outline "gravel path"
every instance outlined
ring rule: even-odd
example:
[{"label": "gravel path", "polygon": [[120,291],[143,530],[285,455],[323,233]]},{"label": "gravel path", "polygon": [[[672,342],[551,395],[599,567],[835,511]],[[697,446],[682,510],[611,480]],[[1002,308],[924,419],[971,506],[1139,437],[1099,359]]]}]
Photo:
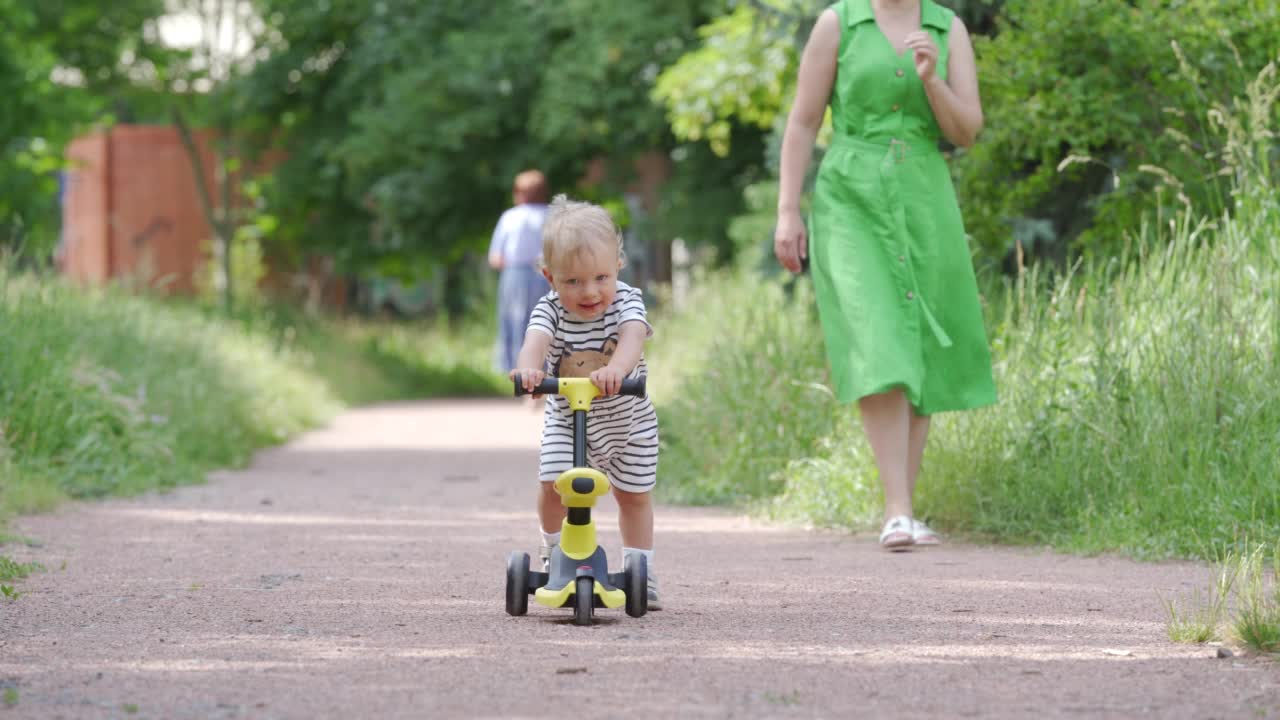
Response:
[{"label": "gravel path", "polygon": [[[328,428],[264,453],[245,471],[215,473],[208,484],[163,495],[66,506],[55,514],[19,519],[13,530],[44,543],[35,549],[10,546],[4,552],[49,567],[22,583],[18,602],[0,602],[0,690],[11,688],[1,718],[314,718],[631,717],[730,718],[761,717],[1037,717],[1280,718],[1280,662],[1216,657],[1216,648],[1172,644],[1165,638],[1161,596],[1205,585],[1208,570],[1192,563],[1154,564],[955,544],[897,555],[880,552],[870,537],[771,526],[720,510],[660,507],[656,562],[667,608],[638,620],[607,610],[594,628],[573,627],[568,613],[532,606],[528,616],[514,619],[503,612],[503,565],[512,548],[537,549],[532,497],[539,418],[514,402],[395,404],[349,412]],[[615,513],[609,501],[597,515],[606,548],[619,563]]]}]

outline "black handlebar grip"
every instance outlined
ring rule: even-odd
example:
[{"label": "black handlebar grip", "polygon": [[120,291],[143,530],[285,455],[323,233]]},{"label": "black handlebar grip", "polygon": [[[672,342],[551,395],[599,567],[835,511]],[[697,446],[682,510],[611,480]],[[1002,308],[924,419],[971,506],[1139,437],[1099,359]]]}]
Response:
[{"label": "black handlebar grip", "polygon": [[[641,377],[624,379],[622,382],[619,394],[642,397],[646,394],[646,375]],[[532,393],[553,395],[559,393],[559,378],[547,376],[536,388]],[[513,380],[514,388],[515,397],[531,394],[525,391],[521,380],[518,376]]]},{"label": "black handlebar grip", "polygon": [[550,377],[545,377],[543,381],[538,385],[532,393],[526,392],[523,386],[521,378],[517,375],[514,379],[514,395],[518,397],[529,394],[557,394],[559,391],[559,382],[558,378]]},{"label": "black handlebar grip", "polygon": [[646,392],[646,382],[647,376],[639,376],[641,377],[624,379],[621,385],[620,394],[641,397],[645,396]]}]

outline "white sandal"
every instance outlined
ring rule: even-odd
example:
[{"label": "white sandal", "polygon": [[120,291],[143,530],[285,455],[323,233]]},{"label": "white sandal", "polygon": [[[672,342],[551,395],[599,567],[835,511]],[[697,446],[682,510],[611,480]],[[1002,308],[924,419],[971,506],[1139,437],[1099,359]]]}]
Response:
[{"label": "white sandal", "polygon": [[889,519],[883,527],[879,540],[881,547],[892,551],[905,550],[916,542],[913,531],[914,523],[910,516],[900,515]]},{"label": "white sandal", "polygon": [[942,541],[941,537],[932,529],[922,521],[912,519],[912,534],[915,544],[925,546],[933,546],[940,545]]}]

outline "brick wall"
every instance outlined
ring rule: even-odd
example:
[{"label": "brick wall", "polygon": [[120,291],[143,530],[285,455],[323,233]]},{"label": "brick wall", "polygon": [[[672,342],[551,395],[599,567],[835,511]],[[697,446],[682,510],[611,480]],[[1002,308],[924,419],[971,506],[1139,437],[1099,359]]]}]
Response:
[{"label": "brick wall", "polygon": [[[74,140],[66,150],[70,165],[63,209],[63,266],[68,276],[89,284],[124,278],[168,292],[189,293],[194,289],[193,278],[203,258],[202,247],[213,237],[200,205],[191,164],[176,129],[168,126],[120,126]],[[212,189],[214,161],[209,145],[210,132],[201,132],[196,135]]]}]

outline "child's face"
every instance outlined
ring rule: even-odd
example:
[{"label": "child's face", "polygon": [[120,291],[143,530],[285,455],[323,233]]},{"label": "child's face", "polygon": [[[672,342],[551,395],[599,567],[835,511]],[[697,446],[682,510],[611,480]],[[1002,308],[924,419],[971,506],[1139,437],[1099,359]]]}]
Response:
[{"label": "child's face", "polygon": [[597,243],[589,249],[560,262],[556,268],[548,268],[543,271],[548,280],[559,294],[562,303],[572,315],[585,320],[593,320],[602,316],[614,299],[617,289],[617,276],[620,266],[617,250],[608,248],[604,243]]}]

